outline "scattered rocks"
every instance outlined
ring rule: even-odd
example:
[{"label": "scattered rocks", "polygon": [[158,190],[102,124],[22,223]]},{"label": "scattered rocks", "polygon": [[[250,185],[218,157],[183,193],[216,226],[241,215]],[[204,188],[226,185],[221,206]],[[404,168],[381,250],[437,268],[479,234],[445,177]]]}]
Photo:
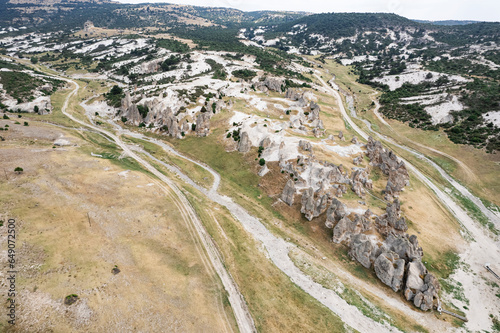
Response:
[{"label": "scattered rocks", "polygon": [[345,138],[342,131],[339,131],[338,137],[341,141],[345,141]]},{"label": "scattered rocks", "polygon": [[360,143],[359,142],[356,136],[352,136],[354,137],[352,138],[351,143],[356,144]]},{"label": "scattered rocks", "polygon": [[357,156],[359,157],[355,157],[353,160],[353,164],[355,165],[357,165],[361,164],[362,160],[363,160],[362,156]]}]

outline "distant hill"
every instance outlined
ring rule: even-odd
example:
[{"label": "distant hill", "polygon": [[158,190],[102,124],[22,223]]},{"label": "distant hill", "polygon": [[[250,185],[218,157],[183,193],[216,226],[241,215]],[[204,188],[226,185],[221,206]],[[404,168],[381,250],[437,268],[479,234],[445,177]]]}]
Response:
[{"label": "distant hill", "polygon": [[412,20],[416,22],[423,23],[437,25],[451,26],[452,25],[464,25],[478,23],[483,21],[463,20],[441,20],[437,21],[423,20],[416,20]]}]

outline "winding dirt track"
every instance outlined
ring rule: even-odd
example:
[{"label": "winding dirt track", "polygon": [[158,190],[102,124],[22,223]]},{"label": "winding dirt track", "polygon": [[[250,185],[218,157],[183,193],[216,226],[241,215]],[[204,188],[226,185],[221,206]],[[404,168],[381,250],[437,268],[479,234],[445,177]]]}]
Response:
[{"label": "winding dirt track", "polygon": [[171,197],[186,221],[195,229],[212,265],[222,282],[228,294],[229,301],[236,319],[238,327],[241,332],[256,332],[256,328],[245,301],[239,290],[237,285],[229,273],[225,268],[221,256],[217,249],[215,244],[203,225],[192,206],[184,195],[171,180],[130,149],[119,137],[107,131],[79,120],[67,112],[69,100],[77,93],[80,87],[75,81],[61,77],[58,78],[75,85],[74,89],[66,98],[61,111],[67,117],[83,126],[90,128],[105,135],[110,138],[128,155],[161,180],[162,184],[162,189]]}]

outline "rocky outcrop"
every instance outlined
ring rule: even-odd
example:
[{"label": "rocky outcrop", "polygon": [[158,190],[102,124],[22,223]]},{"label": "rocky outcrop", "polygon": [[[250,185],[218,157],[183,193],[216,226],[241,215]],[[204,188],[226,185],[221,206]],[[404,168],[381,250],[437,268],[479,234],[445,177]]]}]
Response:
[{"label": "rocky outcrop", "polygon": [[210,124],[211,112],[203,112],[198,115],[196,119],[196,126],[195,131],[197,136],[204,137],[208,135],[210,131]]},{"label": "rocky outcrop", "polygon": [[315,217],[320,215],[326,211],[328,204],[329,196],[326,194],[321,195],[317,198],[315,198],[315,194],[312,187],[307,188],[302,195],[301,204],[302,204],[301,209],[301,213],[303,213],[306,219],[310,221]]},{"label": "rocky outcrop", "polygon": [[363,234],[356,234],[351,237],[351,240],[349,246],[349,254],[353,260],[356,260],[360,263],[366,268],[370,268],[378,253],[378,246],[367,235]]},{"label": "rocky outcrop", "polygon": [[292,181],[294,180],[289,179],[285,186],[281,195],[281,200],[290,206],[292,206],[294,201],[295,189],[295,183]]},{"label": "rocky outcrop", "polygon": [[359,142],[356,136],[353,136],[352,140],[351,138],[351,143],[356,144],[360,143]]},{"label": "rocky outcrop", "polygon": [[423,249],[419,246],[417,238],[415,235],[409,236],[406,234],[402,236],[389,235],[384,242],[384,247],[398,254],[399,258],[406,260],[406,261],[419,260],[423,257]]},{"label": "rocky outcrop", "polygon": [[412,262],[408,263],[406,273],[407,278],[406,279],[404,295],[408,301],[413,301],[414,305],[424,311],[430,310],[438,301],[438,294],[440,287],[438,280],[433,274],[429,273],[420,260],[413,260]]},{"label": "rocky outcrop", "polygon": [[377,277],[385,284],[393,289],[393,291],[398,292],[402,287],[404,273],[405,267],[405,261],[399,258],[398,254],[391,251],[381,253],[377,258],[374,263],[374,269]]},{"label": "rocky outcrop", "polygon": [[385,175],[389,176],[388,182],[385,190],[386,200],[391,201],[394,197],[398,196],[405,186],[409,185],[409,174],[403,161],[399,162],[397,156],[392,151],[384,149],[380,141],[376,141],[371,137],[369,137],[366,147],[367,151],[367,155],[371,161],[372,165],[380,167],[380,168]]},{"label": "rocky outcrop", "polygon": [[238,144],[238,151],[241,152],[245,153],[249,151],[251,147],[251,143],[249,139],[248,133],[246,131],[241,133],[240,140]]},{"label": "rocky outcrop", "polygon": [[262,140],[260,144],[260,146],[264,148],[264,149],[269,147],[270,145],[271,147],[271,140],[269,136],[268,136]]},{"label": "rocky outcrop", "polygon": [[259,170],[258,175],[261,177],[265,176],[269,171],[269,167],[268,169],[267,164],[263,164],[265,165]]},{"label": "rocky outcrop", "polygon": [[387,236],[391,234],[398,235],[403,235],[407,231],[408,227],[406,223],[405,218],[400,216],[400,205],[399,200],[396,199],[392,204],[388,204],[386,208],[386,214],[376,218],[376,225],[377,229],[382,235]]},{"label": "rocky outcrop", "polygon": [[404,162],[400,162],[395,168],[389,170],[389,176],[385,190],[385,199],[389,201],[398,196],[405,186],[409,185],[409,175]]},{"label": "rocky outcrop", "polygon": [[345,241],[349,243],[352,236],[368,230],[370,227],[370,221],[363,216],[356,214],[353,220],[346,216],[341,219],[333,229],[333,236],[332,241],[335,243],[340,243]]},{"label": "rocky outcrop", "polygon": [[121,116],[126,118],[127,119],[127,123],[137,126],[141,123],[143,119],[137,107],[132,101],[129,92],[128,93],[127,91],[125,96],[122,100],[121,108],[121,112],[120,114]]},{"label": "rocky outcrop", "polygon": [[347,206],[334,197],[327,211],[327,218],[325,224],[326,228],[333,228],[338,221],[339,221],[347,215]]},{"label": "rocky outcrop", "polygon": [[281,92],[282,90],[283,80],[275,78],[266,77],[264,80],[254,83],[253,86],[254,88],[264,92],[266,92],[269,90],[277,92]]},{"label": "rocky outcrop", "polygon": [[286,90],[285,97],[285,98],[289,99],[293,101],[298,101],[301,97],[302,99],[302,93],[298,90],[293,88],[289,88]]},{"label": "rocky outcrop", "polygon": [[345,138],[342,131],[339,131],[338,137],[341,141],[345,141]]},{"label": "rocky outcrop", "polygon": [[308,118],[310,121],[314,121],[319,119],[320,112],[320,108],[318,104],[312,101],[311,101],[309,106],[310,110],[309,115],[308,113]]},{"label": "rocky outcrop", "polygon": [[361,164],[361,163],[363,159],[361,156],[357,156],[359,157],[355,157],[353,160],[353,164],[355,165],[357,165]]},{"label": "rocky outcrop", "polygon": [[305,140],[300,140],[299,143],[299,147],[303,149],[305,151],[312,152],[312,146],[310,142]]},{"label": "rocky outcrop", "polygon": [[361,198],[363,198],[366,193],[365,188],[367,189],[371,189],[372,187],[372,181],[368,178],[368,174],[366,170],[367,169],[359,168],[355,168],[352,174],[351,173],[351,178],[352,190]]}]

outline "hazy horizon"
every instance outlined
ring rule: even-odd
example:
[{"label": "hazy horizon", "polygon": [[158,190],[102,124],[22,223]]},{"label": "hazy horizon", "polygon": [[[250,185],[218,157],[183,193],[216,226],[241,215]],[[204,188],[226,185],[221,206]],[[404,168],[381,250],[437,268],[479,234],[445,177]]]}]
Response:
[{"label": "hazy horizon", "polygon": [[167,3],[200,6],[233,8],[245,11],[271,10],[276,11],[299,11],[316,13],[337,12],[377,12],[394,13],[412,19],[437,21],[450,20],[500,21],[500,1],[488,0],[479,3],[468,0],[457,1],[443,0],[422,0],[418,2],[399,0],[357,0],[345,2],[320,0],[307,2],[300,0],[278,0],[273,2],[261,0],[248,1],[238,0],[173,0],[169,1],[153,0],[146,1],[140,0],[116,0],[122,3]]}]

